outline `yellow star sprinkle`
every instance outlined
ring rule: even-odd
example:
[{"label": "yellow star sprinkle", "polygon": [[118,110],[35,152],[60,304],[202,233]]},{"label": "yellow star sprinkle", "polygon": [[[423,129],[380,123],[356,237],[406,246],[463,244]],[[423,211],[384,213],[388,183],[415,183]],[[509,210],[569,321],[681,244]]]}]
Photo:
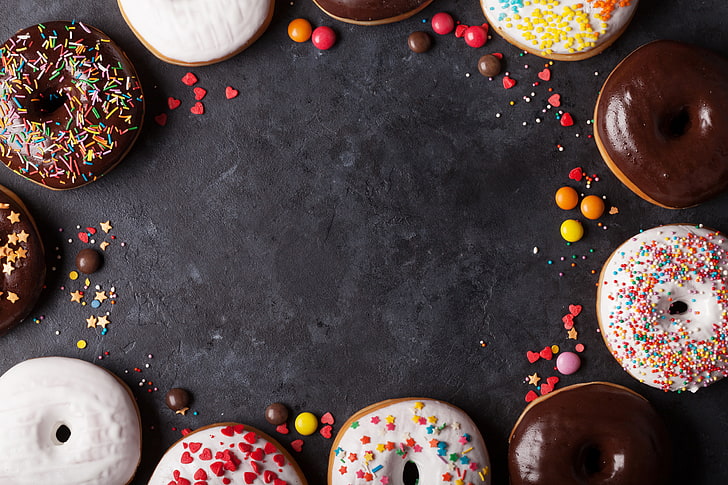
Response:
[{"label": "yellow star sprinkle", "polygon": [[385,451],[386,448],[384,444],[379,444],[376,446],[376,450],[381,453]]},{"label": "yellow star sprinkle", "polygon": [[17,244],[18,242],[18,237],[17,233],[10,233],[12,234],[8,234],[8,243],[6,244]]},{"label": "yellow star sprinkle", "polygon": [[104,233],[108,233],[113,227],[110,223],[110,222],[108,219],[106,222],[100,223],[100,226]]},{"label": "yellow star sprinkle", "polygon": [[71,299],[70,301],[72,302],[76,302],[81,303],[81,300],[83,296],[83,293],[77,290],[77,291],[72,292],[70,293]]},{"label": "yellow star sprinkle", "polygon": [[436,424],[438,420],[439,419],[435,416],[431,416],[427,418],[427,421],[430,423]]},{"label": "yellow star sprinkle", "polygon": [[15,212],[11,210],[10,215],[6,217],[12,223],[19,223],[20,221],[20,214]]},{"label": "yellow star sprinkle", "polygon": [[387,423],[391,423],[390,424],[395,422],[395,417],[394,417],[390,415],[386,417],[385,420]]},{"label": "yellow star sprinkle", "polygon": [[538,383],[541,379],[536,372],[532,375],[529,375],[528,378],[528,384],[534,385],[538,385]]},{"label": "yellow star sprinkle", "polygon": [[87,328],[95,328],[97,324],[97,318],[93,315],[86,319],[87,324]]},{"label": "yellow star sprinkle", "polygon": [[101,250],[105,251],[108,246],[111,244],[106,241],[102,241],[99,246]]},{"label": "yellow star sprinkle", "polygon": [[104,328],[110,323],[111,323],[106,315],[102,315],[104,316],[99,316],[97,322],[97,326]]},{"label": "yellow star sprinkle", "polygon": [[2,272],[8,275],[12,275],[11,274],[15,269],[12,265],[11,263],[7,263],[3,264],[3,270]]},{"label": "yellow star sprinkle", "polygon": [[418,401],[414,404],[414,408],[420,410],[424,408],[424,404],[423,403]]},{"label": "yellow star sprinkle", "polygon": [[30,235],[23,230],[19,233],[17,233],[18,237],[18,241],[21,242],[27,243],[27,241],[29,236]]},{"label": "yellow star sprinkle", "polygon": [[95,292],[95,300],[97,300],[100,302],[102,302],[107,299],[106,292],[104,291],[100,291],[102,292]]},{"label": "yellow star sprinkle", "polygon": [[20,248],[16,250],[15,253],[18,259],[22,259],[27,257],[27,249],[21,248]]},{"label": "yellow star sprinkle", "polygon": [[571,328],[568,332],[568,339],[572,339],[576,340],[578,336],[578,333],[576,329],[575,328]]},{"label": "yellow star sprinkle", "polygon": [[15,292],[8,292],[7,299],[8,300],[12,302],[13,304],[20,299]]}]

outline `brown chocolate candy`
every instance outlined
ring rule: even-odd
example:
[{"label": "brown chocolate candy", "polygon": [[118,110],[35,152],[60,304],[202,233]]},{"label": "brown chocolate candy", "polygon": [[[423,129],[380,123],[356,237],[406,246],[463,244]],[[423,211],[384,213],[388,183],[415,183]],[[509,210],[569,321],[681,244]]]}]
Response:
[{"label": "brown chocolate candy", "polygon": [[167,393],[165,397],[165,403],[173,411],[183,414],[189,407],[191,399],[189,392],[187,390],[180,388],[172,388]]},{"label": "brown chocolate candy", "polygon": [[280,403],[273,403],[268,406],[265,411],[265,419],[271,424],[277,426],[282,424],[286,422],[288,418],[289,413],[287,408],[284,404]]},{"label": "brown chocolate candy", "polygon": [[75,260],[75,264],[79,271],[85,274],[91,274],[97,271],[101,266],[103,261],[100,253],[93,249],[89,248],[85,248],[78,252]]},{"label": "brown chocolate candy", "polygon": [[478,69],[481,74],[486,77],[492,77],[496,76],[500,73],[502,68],[500,59],[494,55],[488,54],[481,57],[478,62]]},{"label": "brown chocolate candy", "polygon": [[408,37],[408,46],[413,52],[418,53],[422,53],[426,52],[430,50],[432,44],[432,40],[429,34],[423,31],[418,31],[411,33]]}]

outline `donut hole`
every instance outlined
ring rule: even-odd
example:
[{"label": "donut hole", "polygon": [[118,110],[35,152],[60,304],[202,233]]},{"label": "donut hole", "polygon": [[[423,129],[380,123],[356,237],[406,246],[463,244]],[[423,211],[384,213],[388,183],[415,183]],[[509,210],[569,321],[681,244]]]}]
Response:
[{"label": "donut hole", "polygon": [[408,461],[405,465],[403,470],[403,474],[402,481],[403,485],[417,485],[419,478],[419,471],[417,466],[413,461]]},{"label": "donut hole", "polygon": [[683,106],[677,110],[664,116],[661,128],[662,133],[668,138],[674,139],[679,138],[686,134],[690,130],[692,123],[691,117],[687,107]]},{"label": "donut hole", "polygon": [[671,303],[669,307],[668,311],[670,315],[680,315],[686,313],[688,310],[688,305],[685,301],[678,300]]},{"label": "donut hole", "polygon": [[580,463],[583,474],[588,477],[602,473],[605,468],[605,461],[600,447],[596,445],[592,444],[586,446],[581,450]]},{"label": "donut hole", "polygon": [[71,431],[69,427],[64,424],[61,424],[56,428],[55,435],[56,444],[64,444],[70,439],[71,435]]},{"label": "donut hole", "polygon": [[36,117],[37,118],[44,118],[51,115],[56,111],[62,108],[68,100],[67,95],[54,89],[48,89],[41,92],[36,92],[31,98],[31,105],[28,110],[28,114]]}]

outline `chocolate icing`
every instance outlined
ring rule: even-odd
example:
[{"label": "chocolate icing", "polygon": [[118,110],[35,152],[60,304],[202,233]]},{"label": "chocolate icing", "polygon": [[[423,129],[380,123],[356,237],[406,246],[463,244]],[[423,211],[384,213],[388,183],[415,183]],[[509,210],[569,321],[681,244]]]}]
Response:
[{"label": "chocolate icing", "polygon": [[433,0],[315,0],[318,5],[327,13],[343,20],[349,20],[359,22],[368,22],[385,21],[389,19],[395,20],[406,17],[410,14],[413,14],[430,3]]},{"label": "chocolate icing", "polygon": [[728,187],[728,104],[728,60],[704,49],[672,41],[657,41],[639,48],[618,65],[606,81],[597,104],[595,117],[597,138],[603,147],[605,158],[610,158],[622,175],[618,174],[628,186],[632,185],[659,204],[670,208],[682,208],[700,204]]},{"label": "chocolate icing", "polygon": [[625,388],[605,383],[591,383],[565,388],[536,401],[525,411],[510,438],[509,455],[510,485],[598,485],[648,485],[665,483],[669,472],[671,449],[666,428],[647,400]]},{"label": "chocolate icing", "polygon": [[93,181],[113,168],[126,154],[137,138],[144,114],[144,102],[141,88],[132,64],[118,46],[100,31],[80,23],[57,21],[22,29],[0,46],[0,111],[3,115],[1,122],[4,129],[0,134],[0,160],[15,172],[39,184],[56,189],[74,188]]},{"label": "chocolate icing", "polygon": [[42,242],[31,217],[16,195],[0,185],[0,335],[4,334],[26,317],[35,305],[43,286],[45,277],[45,260]]}]

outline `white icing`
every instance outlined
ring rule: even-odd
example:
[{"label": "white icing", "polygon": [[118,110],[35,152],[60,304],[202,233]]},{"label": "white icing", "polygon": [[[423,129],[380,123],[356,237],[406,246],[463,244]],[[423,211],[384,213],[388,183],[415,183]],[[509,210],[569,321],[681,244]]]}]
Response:
[{"label": "white icing", "polygon": [[[0,483],[18,485],[52,484],[57,485],[124,485],[132,479],[141,455],[141,433],[137,407],[125,385],[104,369],[82,360],[58,357],[48,357],[25,361],[8,370],[0,379],[0,417],[1,421],[0,447],[3,451],[0,463]],[[60,424],[70,429],[70,436],[63,444],[55,437]]]},{"label": "white icing", "polygon": [[[252,485],[285,485],[275,480],[282,480],[287,485],[307,485],[289,459],[291,455],[285,456],[277,446],[264,438],[255,430],[239,424],[235,429],[232,422],[200,429],[187,435],[171,447],[161,459],[148,483],[150,485],[165,485],[186,480],[191,484],[204,480],[208,485],[238,484],[245,483]],[[223,467],[219,475],[215,474],[214,464],[234,461],[241,460],[232,470]],[[275,450],[265,454],[266,444],[274,445]],[[194,477],[199,470],[203,471],[206,478],[202,479]],[[246,473],[256,475],[252,481],[245,480]],[[189,456],[188,463],[183,463],[183,456]],[[229,452],[227,458],[217,453]],[[275,460],[283,460],[281,466]],[[265,482],[267,473],[270,481]],[[222,430],[228,430],[226,435]],[[247,451],[248,445],[252,451]]]},{"label": "white icing", "polygon": [[[610,40],[613,35],[620,33],[630,20],[638,4],[638,0],[631,0],[631,5],[622,7],[616,6],[608,20],[602,21],[601,8],[596,8],[587,0],[481,0],[481,6],[489,21],[496,30],[537,52],[544,54],[572,54],[589,51]],[[585,14],[581,18],[589,21],[585,23],[579,21],[581,16],[568,14],[569,10]],[[545,24],[538,23],[540,18],[547,20]],[[553,28],[559,29],[560,34],[554,34]],[[536,31],[540,27],[544,27],[542,32]],[[549,17],[553,17],[555,21],[548,21]],[[557,26],[561,21],[567,24]],[[562,17],[557,22],[555,17]],[[544,17],[539,16],[540,11]]]},{"label": "white icing", "polygon": [[488,453],[480,433],[470,418],[461,410],[449,404],[429,399],[411,399],[397,402],[369,412],[365,410],[354,416],[350,426],[340,431],[334,450],[335,458],[330,462],[329,485],[345,485],[371,483],[378,485],[403,485],[403,469],[409,460],[416,464],[419,476],[419,485],[432,485],[446,483],[457,485],[469,485],[490,484],[491,477]]},{"label": "white icing", "polygon": [[185,63],[203,63],[227,57],[247,45],[267,22],[273,5],[273,0],[207,0],[203,3],[196,0],[117,0],[126,20],[145,43],[164,57]]},{"label": "white icing", "polygon": [[[695,392],[728,374],[728,241],[724,235],[690,225],[667,225],[645,231],[627,241],[615,251],[603,270],[598,299],[598,311],[603,335],[618,362],[635,378],[651,386],[665,390]],[[670,305],[683,305],[684,312],[670,314]]]}]

